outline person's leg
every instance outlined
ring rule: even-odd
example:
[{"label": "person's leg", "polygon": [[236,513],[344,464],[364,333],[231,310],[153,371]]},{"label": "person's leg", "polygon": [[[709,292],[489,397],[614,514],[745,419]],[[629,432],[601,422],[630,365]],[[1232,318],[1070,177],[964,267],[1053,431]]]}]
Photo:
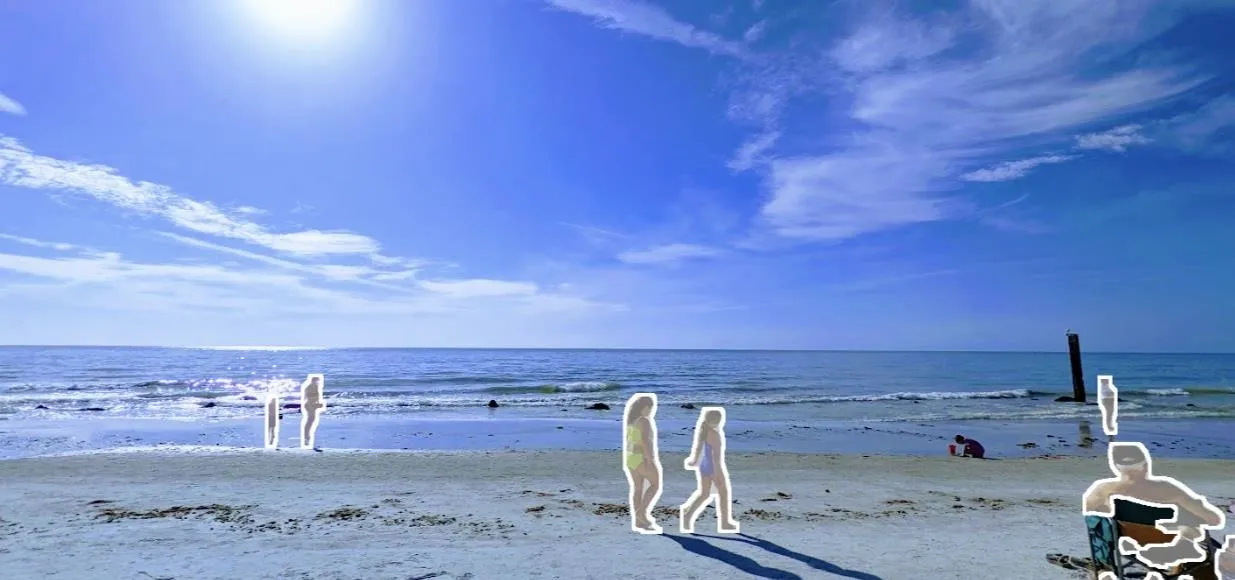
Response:
[{"label": "person's leg", "polygon": [[654,518],[651,512],[655,506],[653,505],[657,498],[660,492],[661,482],[661,475],[655,467],[650,461],[646,461],[642,467],[645,472],[645,478],[647,485],[643,492],[642,505],[643,512],[642,513],[644,520],[654,525]]},{"label": "person's leg", "polygon": [[717,490],[718,527],[723,530],[728,529],[736,529],[738,525],[732,516],[732,500],[731,493],[726,476],[727,472],[718,470],[715,475],[714,479]]},{"label": "person's leg", "polygon": [[301,440],[302,447],[314,447],[315,443],[314,438],[314,432],[317,420],[317,409],[301,409],[305,414],[305,418],[302,429]]},{"label": "person's leg", "polygon": [[629,488],[628,497],[628,508],[633,527],[639,527],[643,524],[639,518],[639,504],[642,494],[642,478],[633,470],[626,468],[624,470],[628,483]]},{"label": "person's leg", "polygon": [[647,484],[647,479],[642,469],[631,470],[632,491],[631,489],[631,516],[637,528],[646,528],[651,524],[646,519],[647,507],[644,502],[646,497],[644,491]]},{"label": "person's leg", "polygon": [[701,476],[697,476],[697,489],[682,507],[680,513],[680,528],[683,533],[693,533],[694,525],[699,515],[699,512],[711,498],[712,492],[712,482],[710,478]]}]

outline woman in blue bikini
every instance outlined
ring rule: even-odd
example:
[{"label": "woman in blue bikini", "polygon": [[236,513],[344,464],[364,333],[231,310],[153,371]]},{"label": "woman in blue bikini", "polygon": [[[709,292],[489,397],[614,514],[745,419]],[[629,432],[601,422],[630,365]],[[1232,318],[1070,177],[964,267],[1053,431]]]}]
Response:
[{"label": "woman in blue bikini", "polygon": [[725,421],[725,410],[721,407],[703,407],[696,426],[694,446],[691,455],[685,460],[685,469],[696,471],[697,489],[680,510],[680,528],[683,533],[693,533],[694,524],[706,504],[715,498],[718,514],[718,533],[740,533],[739,523],[732,518],[732,501],[730,480],[725,461],[726,442],[723,428]]}]

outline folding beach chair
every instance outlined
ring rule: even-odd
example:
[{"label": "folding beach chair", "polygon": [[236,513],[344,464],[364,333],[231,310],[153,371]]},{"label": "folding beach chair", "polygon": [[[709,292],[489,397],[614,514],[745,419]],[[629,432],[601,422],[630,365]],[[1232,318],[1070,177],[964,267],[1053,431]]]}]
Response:
[{"label": "folding beach chair", "polygon": [[1122,554],[1118,546],[1120,537],[1132,538],[1142,545],[1168,543],[1174,537],[1154,527],[1156,522],[1174,517],[1173,509],[1148,506],[1126,500],[1116,499],[1114,517],[1085,516],[1091,550],[1093,578],[1098,578],[1100,572],[1111,571],[1118,580],[1144,578],[1151,570],[1158,572],[1166,580],[1178,579],[1184,576],[1191,576],[1193,580],[1217,580],[1214,571],[1214,554],[1221,546],[1217,541],[1207,537],[1207,558],[1201,562],[1183,563],[1171,571],[1149,566],[1135,557]]}]

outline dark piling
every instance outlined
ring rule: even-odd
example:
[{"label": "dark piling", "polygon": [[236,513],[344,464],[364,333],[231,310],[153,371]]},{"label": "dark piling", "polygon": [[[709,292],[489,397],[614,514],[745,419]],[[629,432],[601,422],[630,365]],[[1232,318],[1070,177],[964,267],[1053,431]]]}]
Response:
[{"label": "dark piling", "polygon": [[1079,403],[1086,403],[1086,393],[1079,340],[1079,336],[1073,332],[1068,332],[1067,336],[1073,391],[1073,401]]}]

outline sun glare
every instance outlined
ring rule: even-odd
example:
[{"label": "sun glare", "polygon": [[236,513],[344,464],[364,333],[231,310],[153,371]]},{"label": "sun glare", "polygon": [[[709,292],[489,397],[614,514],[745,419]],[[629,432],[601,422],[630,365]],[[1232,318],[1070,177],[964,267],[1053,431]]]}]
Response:
[{"label": "sun glare", "polygon": [[297,37],[314,38],[332,35],[347,25],[356,8],[357,0],[246,0],[248,8],[264,27],[278,33]]}]

